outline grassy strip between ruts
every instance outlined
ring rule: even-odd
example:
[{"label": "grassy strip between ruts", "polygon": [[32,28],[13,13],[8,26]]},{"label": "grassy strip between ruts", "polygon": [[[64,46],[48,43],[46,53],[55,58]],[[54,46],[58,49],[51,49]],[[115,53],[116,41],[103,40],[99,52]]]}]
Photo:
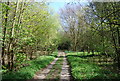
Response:
[{"label": "grassy strip between ruts", "polygon": [[63,58],[62,57],[58,59],[55,65],[53,65],[53,67],[49,73],[48,74],[46,78],[47,79],[51,80],[50,79],[58,80],[60,76],[61,69],[62,69]]},{"label": "grassy strip between ruts", "polygon": [[40,57],[34,60],[29,61],[25,62],[31,65],[29,66],[27,66],[20,69],[19,71],[15,72],[8,72],[10,73],[3,74],[2,79],[2,81],[7,81],[5,80],[14,81],[20,81],[18,80],[23,81],[21,80],[25,79],[23,80],[30,79],[34,76],[35,72],[36,72],[41,69],[46,67],[49,63],[53,61],[55,57],[51,56],[40,56]]},{"label": "grassy strip between ruts", "polygon": [[103,69],[96,64],[93,63],[88,60],[88,58],[83,58],[74,56],[74,54],[70,53],[69,53],[67,57],[67,58],[69,62],[71,67],[72,75],[74,79],[75,80],[84,81],[82,80],[89,81],[109,81],[118,80],[119,79],[120,81],[120,75],[115,73],[113,73],[109,70],[107,70]]}]

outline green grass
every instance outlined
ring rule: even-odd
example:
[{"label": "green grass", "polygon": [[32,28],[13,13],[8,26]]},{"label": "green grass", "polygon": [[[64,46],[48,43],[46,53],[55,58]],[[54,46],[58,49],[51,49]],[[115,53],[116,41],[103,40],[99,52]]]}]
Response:
[{"label": "green grass", "polygon": [[57,50],[53,52],[50,56],[52,56],[57,57],[58,55],[58,51]]},{"label": "green grass", "polygon": [[107,80],[110,79],[108,80],[113,79],[120,79],[120,75],[116,74],[117,73],[113,73],[108,69],[109,70],[101,68],[100,66],[90,61],[89,60],[88,58],[90,57],[85,58],[79,57],[76,57],[77,54],[78,56],[81,54],[79,53],[68,53],[67,56],[68,61],[70,64],[72,73],[71,73],[74,79],[79,80],[83,80],[87,81],[88,80],[93,80],[91,81],[95,80],[96,81],[97,80],[98,81],[99,78],[100,80],[101,81],[101,79],[103,80]]},{"label": "green grass", "polygon": [[29,66],[27,66],[20,69],[19,71],[15,72],[9,72],[5,74],[4,73],[2,77],[3,81],[6,80],[4,81],[8,80],[10,81],[10,79],[13,79],[11,81],[18,81],[22,79],[30,79],[34,76],[35,72],[39,71],[41,69],[46,67],[49,63],[53,61],[55,57],[51,56],[40,56],[40,57],[34,60],[29,61],[25,62],[31,65]]},{"label": "green grass", "polygon": [[[66,51],[64,52],[68,54],[66,55],[72,55],[76,56],[74,55],[79,56],[83,56],[88,55],[92,55],[92,52],[88,53],[89,52],[76,52]],[[94,52],[94,55],[99,55],[99,53],[98,52]]]}]

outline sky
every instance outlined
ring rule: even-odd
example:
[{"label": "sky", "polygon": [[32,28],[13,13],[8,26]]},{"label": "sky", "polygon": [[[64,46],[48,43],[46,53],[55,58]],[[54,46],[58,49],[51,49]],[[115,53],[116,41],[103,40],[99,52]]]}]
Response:
[{"label": "sky", "polygon": [[[61,1],[63,2],[50,2],[49,6],[53,9],[56,11],[54,12],[58,12],[60,8],[64,8],[64,5],[68,2]],[[82,5],[84,5],[88,4],[88,2],[81,2]]]},{"label": "sky", "polygon": [[[58,12],[60,8],[63,8],[65,4],[69,2],[73,2],[78,1],[82,3],[80,4],[84,4],[82,5],[89,3],[87,2],[91,0],[45,0],[46,3],[47,2],[49,2],[49,6],[53,9],[54,9],[55,12]],[[39,2],[44,1],[44,0],[35,0],[35,1]]]},{"label": "sky", "polygon": [[[38,2],[45,1],[45,2],[49,2],[50,3],[49,6],[53,8],[51,9],[54,9],[55,12],[58,12],[60,8],[63,8],[66,2],[73,2],[77,1],[81,2],[82,5],[89,4],[87,3],[91,1],[98,2],[108,2],[113,0],[36,0],[34,1]],[[118,0],[114,0],[115,1],[120,1]]]},{"label": "sky", "polygon": [[58,12],[60,8],[63,8],[65,4],[65,2],[51,2],[49,5],[51,8],[55,10],[55,12]]}]

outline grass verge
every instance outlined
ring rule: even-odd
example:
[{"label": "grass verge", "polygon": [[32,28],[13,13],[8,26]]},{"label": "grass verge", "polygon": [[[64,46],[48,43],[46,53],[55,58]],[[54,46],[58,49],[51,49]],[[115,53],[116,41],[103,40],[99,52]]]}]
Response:
[{"label": "grass verge", "polygon": [[49,55],[52,56],[57,57],[58,55],[58,50],[55,51],[51,54]]},{"label": "grass verge", "polygon": [[102,81],[100,80],[104,81],[108,81],[109,79],[109,81],[116,80],[120,79],[120,74],[117,74],[112,72],[108,69],[104,69],[102,68],[98,65],[88,60],[88,56],[87,58],[83,58],[74,56],[74,54],[72,53],[68,53],[67,60],[68,58],[69,65],[70,63],[72,73],[71,73],[74,79],[75,80],[84,81],[82,80],[89,81]]},{"label": "grass verge", "polygon": [[9,72],[5,74],[3,74],[2,79],[2,81],[7,81],[5,80],[14,81],[20,81],[18,80],[23,81],[27,79],[30,79],[34,76],[35,72],[36,72],[41,69],[46,67],[49,63],[53,61],[55,57],[51,56],[40,56],[40,57],[34,60],[29,61],[25,62],[27,63],[31,66],[27,66],[22,68],[16,72]]}]

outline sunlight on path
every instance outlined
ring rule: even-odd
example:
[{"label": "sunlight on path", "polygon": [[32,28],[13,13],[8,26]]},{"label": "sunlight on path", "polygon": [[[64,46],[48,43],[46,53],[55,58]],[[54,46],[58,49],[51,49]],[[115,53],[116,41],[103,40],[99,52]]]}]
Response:
[{"label": "sunlight on path", "polygon": [[[64,52],[58,52],[58,57],[54,59],[54,61],[52,63],[45,68],[43,70],[35,74],[34,78],[33,79],[52,79],[53,78],[53,79],[60,79],[60,81],[64,81],[64,80],[70,81],[70,73],[69,73],[69,66],[67,62],[67,59],[66,60],[65,53]],[[61,61],[62,63],[58,65],[61,65],[61,69],[58,70],[62,72],[56,74],[53,74],[54,73],[56,72],[56,69],[53,66],[55,66],[58,60],[59,61],[60,58],[62,58],[63,60]],[[48,76],[50,76],[50,75],[55,75],[56,76],[58,75],[59,78],[54,78],[52,76],[48,78]],[[55,72],[53,72],[52,74],[50,74],[50,72],[51,70],[55,70]],[[62,61],[63,61],[63,62]]]},{"label": "sunlight on path", "polygon": [[60,81],[64,81],[65,80],[70,81],[70,77],[69,66],[67,62],[67,60],[65,56],[65,54],[66,53],[62,52],[64,57],[63,60],[63,64],[61,73],[60,80]]},{"label": "sunlight on path", "polygon": [[34,76],[34,79],[45,79],[45,78],[52,68],[54,64],[55,64],[58,59],[59,58],[55,58],[55,60],[49,65],[48,66],[48,67],[44,69],[41,73]]}]

